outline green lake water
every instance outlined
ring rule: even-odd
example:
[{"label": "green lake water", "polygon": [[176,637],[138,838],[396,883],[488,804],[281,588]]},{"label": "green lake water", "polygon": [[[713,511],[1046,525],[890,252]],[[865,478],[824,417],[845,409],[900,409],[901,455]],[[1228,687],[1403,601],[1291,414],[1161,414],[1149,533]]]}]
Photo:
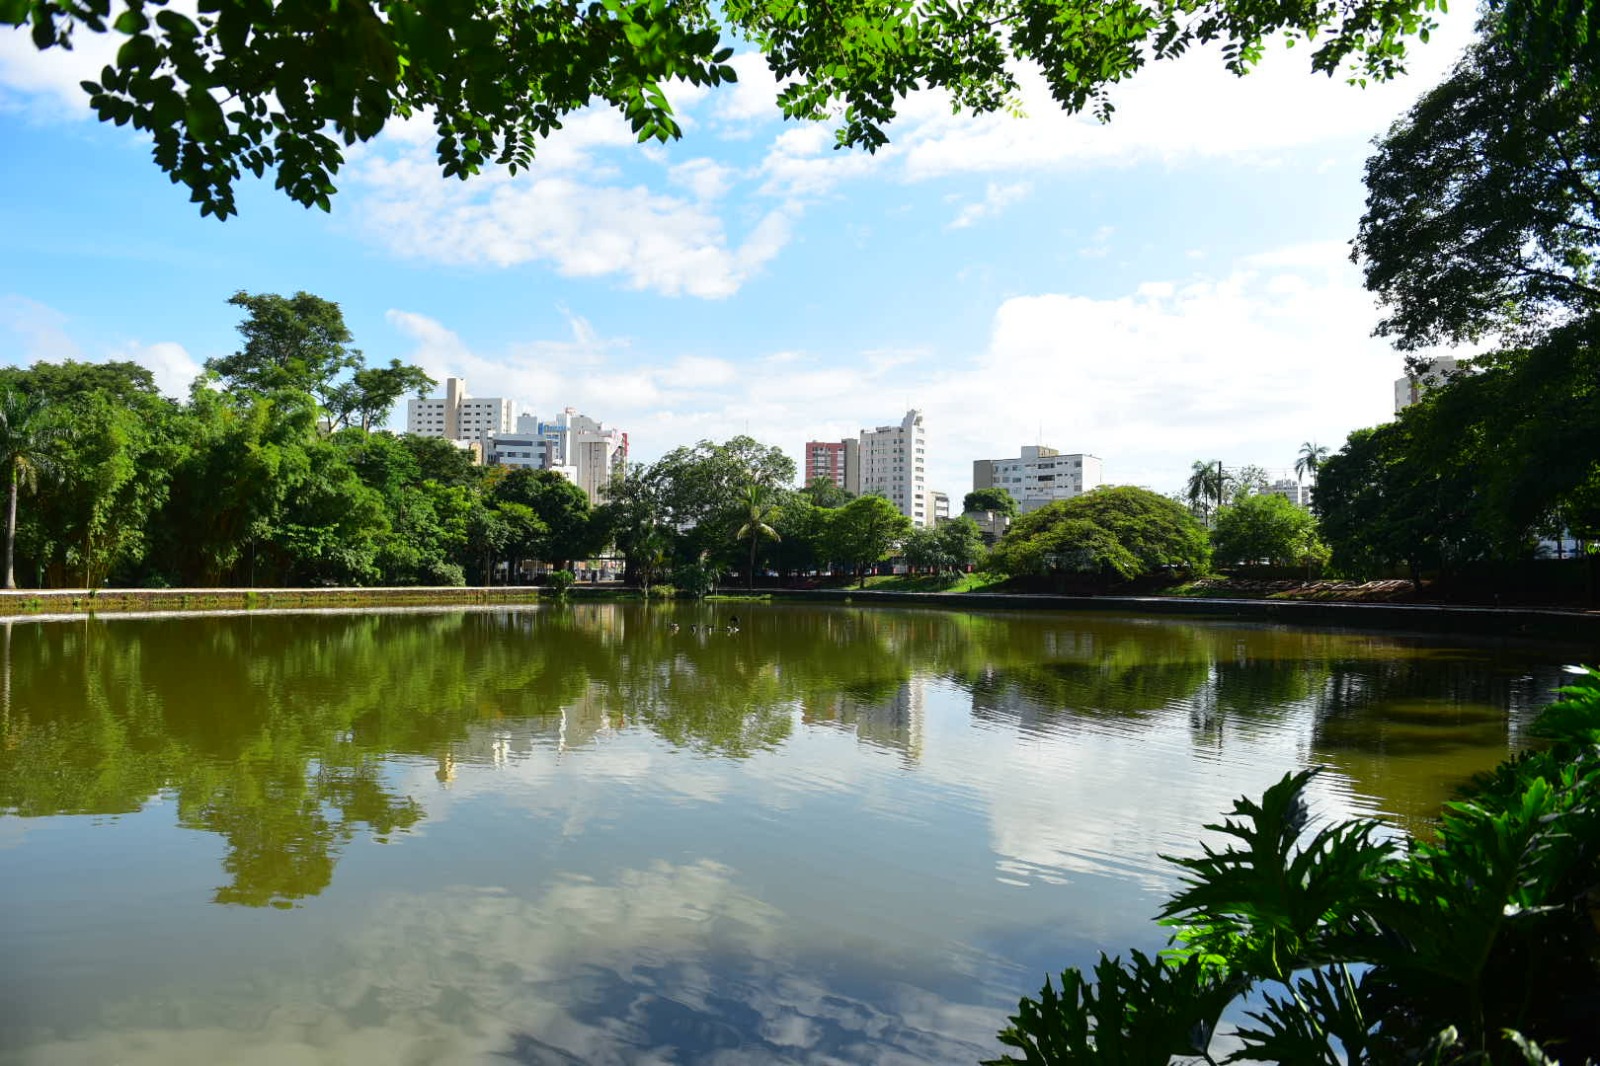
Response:
[{"label": "green lake water", "polygon": [[1201,824],[1290,771],[1322,763],[1312,806],[1322,816],[1376,815],[1415,833],[1463,781],[1506,756],[1582,648],[1097,614],[950,612],[751,604],[708,606],[582,605],[525,609],[216,615],[0,623],[0,1063],[306,1063],[972,1063],[999,1050],[993,1033],[1047,972],[1164,938],[1151,919],[1175,876],[1159,855],[1196,851]]}]

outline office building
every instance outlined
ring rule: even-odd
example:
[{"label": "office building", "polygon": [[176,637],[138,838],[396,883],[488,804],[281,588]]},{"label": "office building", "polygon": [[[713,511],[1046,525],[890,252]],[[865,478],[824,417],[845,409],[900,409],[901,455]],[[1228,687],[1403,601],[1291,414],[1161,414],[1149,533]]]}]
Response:
[{"label": "office building", "polygon": [[628,454],[628,435],[618,429],[606,429],[602,423],[568,407],[548,422],[528,413],[518,417],[516,432],[496,435],[491,451],[494,455],[506,455],[505,465],[523,465],[558,471],[580,487],[595,505],[604,502],[602,491],[615,476],[624,473]]},{"label": "office building", "polygon": [[467,393],[464,378],[446,378],[444,398],[412,399],[408,401],[407,433],[456,441],[479,441],[494,433],[508,432],[511,428],[513,402],[504,398],[473,398]]},{"label": "office building", "polygon": [[1053,448],[1040,445],[1023,447],[1017,458],[993,460],[976,460],[973,465],[973,491],[995,487],[1005,488],[1018,503],[1021,512],[1028,513],[1055,502],[1072,498],[1100,487],[1103,482],[1102,459],[1085,453],[1063,454]]},{"label": "office building", "polygon": [[1311,487],[1290,479],[1279,479],[1271,482],[1261,489],[1261,495],[1277,495],[1282,496],[1299,506],[1306,508],[1310,507],[1312,492]]}]

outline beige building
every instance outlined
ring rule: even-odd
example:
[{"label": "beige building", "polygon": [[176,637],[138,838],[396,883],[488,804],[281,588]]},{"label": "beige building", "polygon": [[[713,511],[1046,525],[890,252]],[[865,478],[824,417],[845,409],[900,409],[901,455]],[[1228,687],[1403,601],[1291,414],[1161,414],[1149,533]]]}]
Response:
[{"label": "beige building", "polygon": [[408,401],[407,433],[456,441],[480,441],[492,434],[510,431],[512,423],[512,403],[509,399],[492,397],[474,398],[467,393],[464,378],[446,378],[444,398],[412,399]]}]

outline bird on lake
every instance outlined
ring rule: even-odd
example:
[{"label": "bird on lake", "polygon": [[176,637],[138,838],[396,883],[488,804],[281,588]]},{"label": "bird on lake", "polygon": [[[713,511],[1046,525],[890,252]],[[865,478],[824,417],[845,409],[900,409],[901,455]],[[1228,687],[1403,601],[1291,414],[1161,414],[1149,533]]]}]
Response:
[{"label": "bird on lake", "polygon": [[698,633],[698,628],[697,624],[690,623],[689,630],[692,633]]},{"label": "bird on lake", "polygon": [[681,629],[680,624],[674,621],[670,623],[669,628],[671,632],[676,633]]}]

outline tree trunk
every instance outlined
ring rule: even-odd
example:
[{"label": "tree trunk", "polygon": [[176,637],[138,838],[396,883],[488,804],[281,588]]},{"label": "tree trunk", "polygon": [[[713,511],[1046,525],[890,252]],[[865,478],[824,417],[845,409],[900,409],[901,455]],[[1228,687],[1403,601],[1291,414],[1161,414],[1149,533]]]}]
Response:
[{"label": "tree trunk", "polygon": [[19,488],[18,473],[15,462],[11,466],[6,528],[5,553],[5,589],[16,589],[14,573],[14,551],[16,528],[16,517]]},{"label": "tree trunk", "polygon": [[749,567],[747,573],[747,591],[753,592],[754,574],[756,561],[757,543],[756,537],[753,532],[750,541],[750,552]]}]

